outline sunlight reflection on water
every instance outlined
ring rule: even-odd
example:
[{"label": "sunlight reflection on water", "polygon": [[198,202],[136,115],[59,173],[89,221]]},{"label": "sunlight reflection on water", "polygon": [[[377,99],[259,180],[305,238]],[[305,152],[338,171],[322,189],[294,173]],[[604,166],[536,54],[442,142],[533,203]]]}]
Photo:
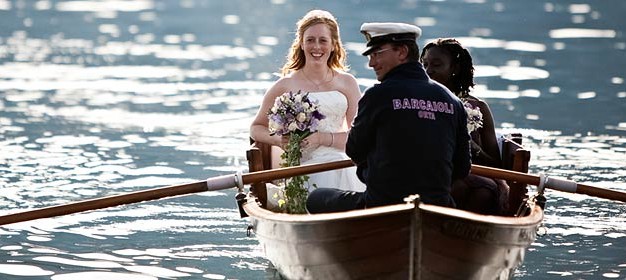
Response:
[{"label": "sunlight reflection on water", "polygon": [[[41,223],[22,223],[6,226],[9,232],[0,232],[0,236],[23,231],[31,232],[22,246],[3,246],[0,250],[9,251],[15,256],[31,256],[33,262],[42,264],[41,267],[32,266],[26,267],[19,265],[0,265],[0,273],[15,275],[52,275],[43,268],[52,265],[63,264],[81,270],[92,268],[103,269],[120,269],[157,277],[184,277],[193,274],[205,273],[213,279],[224,279],[223,276],[193,267],[176,267],[175,270],[155,266],[164,261],[181,263],[187,263],[191,260],[198,260],[210,258],[234,258],[242,260],[262,257],[253,244],[248,245],[238,244],[234,245],[208,244],[204,243],[167,248],[149,247],[143,250],[138,249],[140,246],[114,250],[109,253],[73,253],[48,247],[54,239],[68,239],[67,235],[74,235],[69,240],[85,244],[93,244],[89,239],[100,240],[97,242],[115,243],[119,241],[108,240],[112,238],[122,241],[137,235],[150,234],[154,232],[164,232],[168,235],[184,234],[188,235],[194,232],[223,234],[231,227],[242,228],[242,222],[237,213],[229,209],[218,209],[212,208],[208,211],[199,211],[193,207],[175,207],[171,205],[139,205],[141,209],[116,210],[96,211],[51,219],[41,220]],[[20,268],[29,268],[21,273],[13,272]],[[145,217],[162,217],[154,220]],[[118,275],[112,272],[103,276]],[[166,216],[177,217],[168,220]],[[104,224],[90,224],[100,221]],[[56,276],[62,276],[71,274],[59,274]],[[79,274],[72,274],[75,278]],[[106,221],[116,221],[111,223]]]},{"label": "sunlight reflection on water", "polygon": [[52,271],[48,271],[32,265],[14,264],[0,264],[0,272],[4,274],[20,276],[43,276],[52,275],[55,273]]},{"label": "sunlight reflection on water", "polygon": [[604,30],[582,29],[570,28],[561,29],[550,30],[550,38],[584,38],[612,38],[616,37],[616,31],[612,30]]}]

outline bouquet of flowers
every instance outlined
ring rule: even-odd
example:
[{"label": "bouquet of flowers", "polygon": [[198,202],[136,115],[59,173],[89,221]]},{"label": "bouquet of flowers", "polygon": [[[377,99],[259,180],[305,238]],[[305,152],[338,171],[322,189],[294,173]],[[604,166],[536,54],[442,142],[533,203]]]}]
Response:
[{"label": "bouquet of flowers", "polygon": [[483,126],[482,114],[479,108],[475,107],[466,100],[462,100],[463,102],[464,107],[468,117],[467,122],[467,128],[470,133],[476,130],[481,127]]},{"label": "bouquet of flowers", "polygon": [[[302,155],[301,144],[302,140],[317,130],[319,121],[326,117],[319,112],[319,106],[317,102],[309,99],[308,94],[298,90],[296,93],[290,92],[285,93],[275,99],[274,105],[268,113],[269,123],[269,128],[271,135],[289,136],[289,141],[281,158],[284,160],[283,167],[295,166],[300,165],[300,159]],[[296,176],[285,180],[285,187],[284,200],[279,200],[279,207],[285,206],[287,213],[306,213],[305,207],[308,190],[303,184],[308,181],[308,176]]]}]

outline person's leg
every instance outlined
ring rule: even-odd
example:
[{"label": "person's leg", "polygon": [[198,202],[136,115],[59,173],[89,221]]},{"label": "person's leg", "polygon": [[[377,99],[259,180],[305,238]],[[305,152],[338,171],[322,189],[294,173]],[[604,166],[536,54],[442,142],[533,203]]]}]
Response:
[{"label": "person's leg", "polygon": [[307,199],[306,207],[308,212],[313,214],[318,213],[338,212],[365,208],[364,197],[364,193],[327,188],[317,188],[310,193]]},{"label": "person's leg", "polygon": [[469,197],[466,206],[467,210],[481,214],[492,215],[496,214],[496,206],[497,200],[493,191],[487,188],[475,187]]},{"label": "person's leg", "polygon": [[498,205],[498,214],[503,215],[504,215],[508,212],[510,207],[509,204],[509,196],[510,188],[506,181],[501,179],[497,179],[493,181],[495,181],[498,187],[497,189]]},{"label": "person's leg", "polygon": [[497,213],[498,198],[497,195],[497,184],[493,179],[476,175],[470,174],[463,181],[466,187],[466,190],[461,200],[464,200],[462,206],[460,209],[482,214],[488,214],[492,215]]},{"label": "person's leg", "polygon": [[455,181],[452,186],[451,195],[453,198],[456,205],[456,208],[466,210],[467,206],[467,201],[469,197],[470,190],[466,183],[465,184],[464,180],[460,179]]}]

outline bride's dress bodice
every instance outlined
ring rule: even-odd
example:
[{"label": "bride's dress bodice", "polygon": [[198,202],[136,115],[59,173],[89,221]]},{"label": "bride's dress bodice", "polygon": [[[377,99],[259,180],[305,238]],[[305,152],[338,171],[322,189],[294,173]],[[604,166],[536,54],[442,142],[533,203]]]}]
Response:
[{"label": "bride's dress bodice", "polygon": [[323,132],[336,132],[340,130],[343,124],[348,105],[346,97],[341,93],[337,91],[327,91],[323,92],[313,92],[309,93],[310,99],[318,101],[320,112],[326,117],[321,120],[318,127],[318,131]]}]

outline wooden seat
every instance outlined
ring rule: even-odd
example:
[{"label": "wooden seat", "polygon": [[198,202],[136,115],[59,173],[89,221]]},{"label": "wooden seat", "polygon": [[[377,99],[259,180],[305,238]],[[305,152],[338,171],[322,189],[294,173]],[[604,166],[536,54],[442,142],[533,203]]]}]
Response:
[{"label": "wooden seat", "polygon": [[[248,163],[249,172],[268,170],[272,168],[271,155],[271,145],[259,142],[254,142],[254,140],[250,139],[251,147],[246,151],[246,155]],[[252,184],[250,190],[259,200],[264,208],[266,208],[267,197],[267,193],[266,182],[261,182]]]},{"label": "wooden seat", "polygon": [[[502,143],[502,159],[503,169],[515,171],[523,173],[528,173],[530,157],[530,152],[522,147],[522,135],[518,133],[512,133],[504,137]],[[509,208],[506,212],[506,214],[511,216],[515,214],[520,206],[528,196],[527,193],[527,184],[514,181],[507,181],[510,188],[509,199]]]},{"label": "wooden seat", "polygon": [[[525,173],[528,172],[530,156],[530,152],[522,147],[522,135],[517,133],[511,134],[505,136],[502,142],[502,150],[503,168],[509,170]],[[272,168],[271,145],[263,143],[255,142],[251,139],[251,145],[246,154],[248,164],[249,172],[268,170]],[[519,207],[527,197],[527,184],[511,181],[507,181],[510,187],[509,200],[509,208],[506,212],[507,215],[513,216]],[[266,182],[251,184],[251,190],[259,200],[264,207],[266,207],[267,195]]]}]

